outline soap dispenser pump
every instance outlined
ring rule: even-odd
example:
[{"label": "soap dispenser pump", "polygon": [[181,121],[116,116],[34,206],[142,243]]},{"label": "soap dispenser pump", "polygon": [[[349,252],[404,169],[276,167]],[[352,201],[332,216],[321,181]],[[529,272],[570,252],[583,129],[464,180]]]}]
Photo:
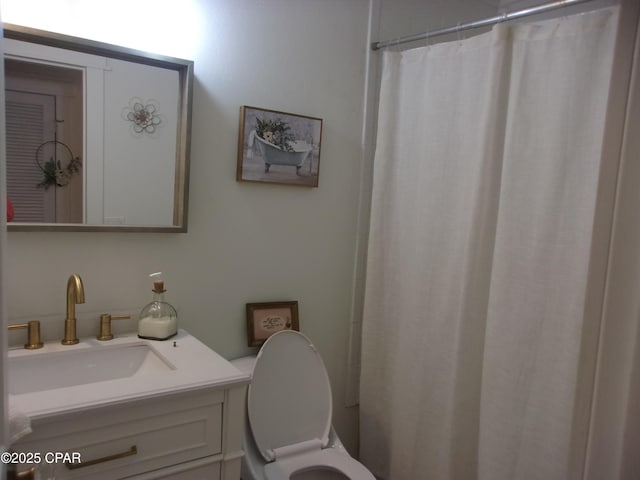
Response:
[{"label": "soap dispenser pump", "polygon": [[177,334],[177,313],[173,306],[168,303],[164,300],[164,294],[165,290],[162,272],[157,272],[149,275],[153,280],[153,300],[143,308],[139,316],[138,329],[138,337],[146,339],[157,340],[165,340]]}]

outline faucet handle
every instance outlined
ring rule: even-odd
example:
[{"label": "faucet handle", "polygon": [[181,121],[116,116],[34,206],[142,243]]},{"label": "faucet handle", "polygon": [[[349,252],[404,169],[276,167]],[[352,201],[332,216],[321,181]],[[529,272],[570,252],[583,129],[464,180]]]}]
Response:
[{"label": "faucet handle", "polygon": [[36,320],[25,323],[19,324],[8,325],[8,330],[27,329],[28,333],[28,342],[24,346],[25,349],[38,349],[43,347],[40,336],[40,322]]},{"label": "faucet handle", "polygon": [[128,315],[113,315],[105,313],[100,315],[100,332],[96,339],[102,341],[112,340],[114,337],[111,331],[111,321],[114,320],[128,319],[131,317]]}]

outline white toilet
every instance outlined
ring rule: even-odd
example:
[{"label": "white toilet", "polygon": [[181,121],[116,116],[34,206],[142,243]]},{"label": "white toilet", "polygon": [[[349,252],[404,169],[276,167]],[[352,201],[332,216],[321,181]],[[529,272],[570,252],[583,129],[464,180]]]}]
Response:
[{"label": "white toilet", "polygon": [[360,463],[350,456],[331,427],[332,409],[332,398],[330,382],[321,357],[307,337],[297,331],[285,330],[272,335],[263,345],[257,357],[244,357],[231,362],[238,368],[252,374],[252,381],[248,389],[247,400],[247,418],[244,445],[245,455],[242,462],[242,480],[375,480],[374,476]]}]

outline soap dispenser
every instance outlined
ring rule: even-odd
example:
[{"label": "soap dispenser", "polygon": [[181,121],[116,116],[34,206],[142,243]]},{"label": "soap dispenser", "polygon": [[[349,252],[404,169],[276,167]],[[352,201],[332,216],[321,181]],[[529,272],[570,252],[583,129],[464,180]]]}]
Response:
[{"label": "soap dispenser", "polygon": [[138,337],[146,339],[157,340],[165,340],[177,334],[177,313],[173,306],[164,301],[164,282],[161,271],[149,275],[153,280],[153,300],[143,308],[139,316],[138,329]]}]

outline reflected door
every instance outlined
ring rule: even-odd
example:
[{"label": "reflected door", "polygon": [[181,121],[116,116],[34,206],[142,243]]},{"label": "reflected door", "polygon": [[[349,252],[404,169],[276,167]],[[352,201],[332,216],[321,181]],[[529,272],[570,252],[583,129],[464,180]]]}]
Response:
[{"label": "reflected door", "polygon": [[55,130],[55,97],[51,95],[18,92],[6,90],[6,122],[7,192],[15,211],[14,221],[25,222],[55,222],[56,188],[45,188],[39,185],[43,180],[43,172],[36,160],[36,154],[38,147],[48,140],[54,138]]},{"label": "reflected door", "polygon": [[75,133],[82,121],[82,74],[80,70],[39,63],[32,63],[6,59],[5,64],[7,163],[8,194],[15,210],[14,222],[45,223],[83,223],[83,172],[81,159],[72,152],[82,150],[82,133]]}]

